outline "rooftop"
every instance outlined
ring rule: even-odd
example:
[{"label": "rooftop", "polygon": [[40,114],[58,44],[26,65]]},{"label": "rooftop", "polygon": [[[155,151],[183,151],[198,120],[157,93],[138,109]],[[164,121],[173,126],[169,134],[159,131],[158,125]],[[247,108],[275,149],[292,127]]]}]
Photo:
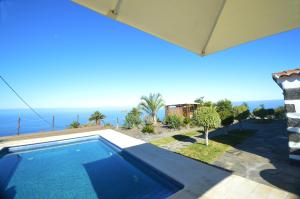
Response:
[{"label": "rooftop", "polygon": [[183,103],[171,104],[167,104],[164,106],[183,106],[192,105],[196,105],[200,103],[196,103],[192,102],[193,103]]},{"label": "rooftop", "polygon": [[297,69],[288,70],[280,72],[274,73],[272,75],[273,79],[278,79],[284,77],[289,77],[293,75],[300,75],[300,68],[295,68]]}]

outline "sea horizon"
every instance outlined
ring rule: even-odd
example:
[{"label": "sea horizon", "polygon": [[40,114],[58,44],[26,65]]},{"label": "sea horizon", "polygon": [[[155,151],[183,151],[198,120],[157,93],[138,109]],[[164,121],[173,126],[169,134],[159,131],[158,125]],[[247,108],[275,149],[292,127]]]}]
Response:
[{"label": "sea horizon", "polygon": [[[62,130],[68,128],[69,124],[73,122],[78,120],[80,124],[86,124],[89,122],[88,119],[93,112],[98,110],[103,113],[107,117],[103,120],[103,124],[111,124],[115,126],[118,119],[120,127],[124,124],[124,120],[126,115],[130,110],[134,106],[130,107],[124,107],[117,107],[73,108],[38,108],[34,109],[50,124],[48,124],[41,119],[36,116],[30,109],[26,108],[0,109],[0,136],[5,136],[16,135],[17,133],[18,118],[20,115],[20,134],[25,134],[39,132],[44,132],[54,130]],[[284,105],[284,100],[279,99],[277,100],[262,100],[244,101],[240,101],[232,102],[233,106],[239,105],[245,102],[248,104],[250,111],[253,111],[254,108],[258,107],[262,104],[264,104],[265,108],[275,108]],[[158,119],[163,120],[165,112],[163,107],[158,113]],[[52,123],[53,117],[54,115],[54,123],[55,129],[52,128]],[[145,113],[141,116],[144,117]]]}]

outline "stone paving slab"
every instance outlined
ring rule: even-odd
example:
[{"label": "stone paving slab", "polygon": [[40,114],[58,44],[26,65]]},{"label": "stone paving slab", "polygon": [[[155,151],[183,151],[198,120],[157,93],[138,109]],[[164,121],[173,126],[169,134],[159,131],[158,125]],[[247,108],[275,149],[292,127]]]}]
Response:
[{"label": "stone paving slab", "polygon": [[236,174],[266,185],[279,188],[296,194],[300,195],[300,166],[295,166],[290,164],[288,158],[288,145],[287,147],[288,140],[284,125],[279,121],[268,123],[269,124],[251,123],[247,126],[258,130],[254,136],[250,137],[241,144],[230,150],[213,163],[215,165],[232,171]]},{"label": "stone paving slab", "polygon": [[204,199],[211,199],[215,198],[230,199],[242,199],[240,198],[247,199],[298,199],[298,196],[278,189],[275,189],[269,186],[255,182],[239,176],[235,175],[231,175],[231,176],[227,178],[218,184],[208,191],[202,196],[199,198]]}]

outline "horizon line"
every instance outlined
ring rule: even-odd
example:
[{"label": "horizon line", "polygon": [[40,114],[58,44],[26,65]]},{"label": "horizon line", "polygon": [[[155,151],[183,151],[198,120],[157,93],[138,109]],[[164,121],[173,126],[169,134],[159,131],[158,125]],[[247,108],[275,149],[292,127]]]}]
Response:
[{"label": "horizon line", "polygon": [[[34,109],[95,109],[110,108],[115,109],[124,108],[128,108],[137,107],[137,105],[131,105],[115,106],[111,105],[113,106],[108,106],[90,107],[34,107]],[[266,101],[280,101],[278,100],[284,101],[284,99],[262,99],[260,100],[241,100],[233,101],[229,100],[233,103],[253,102]],[[12,107],[4,108],[0,107],[0,110],[5,110],[22,109],[29,109],[25,107],[16,107],[10,108]],[[214,102],[220,101],[218,100],[216,101],[211,101]],[[212,100],[208,100],[206,101],[210,101]],[[228,98],[223,98],[226,99]]]}]

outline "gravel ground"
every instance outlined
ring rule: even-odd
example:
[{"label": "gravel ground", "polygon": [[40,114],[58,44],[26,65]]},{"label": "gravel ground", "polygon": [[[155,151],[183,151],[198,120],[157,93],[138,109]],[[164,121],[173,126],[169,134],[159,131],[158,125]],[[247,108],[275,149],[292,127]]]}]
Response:
[{"label": "gravel ground", "polygon": [[162,124],[158,124],[155,128],[155,133],[150,133],[152,134],[147,133],[143,133],[141,132],[141,128],[129,129],[122,128],[116,129],[114,129],[129,136],[133,137],[149,142],[156,139],[167,137],[171,137],[171,136],[183,133],[193,131],[197,131],[201,129],[199,127],[195,128],[183,128],[179,130],[174,130],[164,127]]}]

